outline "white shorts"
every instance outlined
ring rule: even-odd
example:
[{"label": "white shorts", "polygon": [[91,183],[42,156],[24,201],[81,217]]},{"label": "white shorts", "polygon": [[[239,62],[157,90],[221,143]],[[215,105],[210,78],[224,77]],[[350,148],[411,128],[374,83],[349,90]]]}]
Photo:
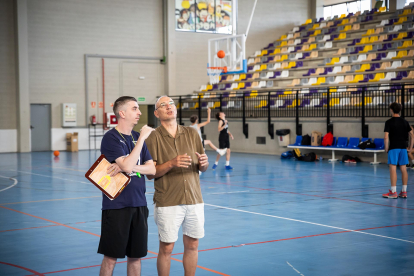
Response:
[{"label": "white shorts", "polygon": [[180,226],[182,225],[183,234],[192,238],[200,239],[204,237],[204,203],[191,205],[183,205],[163,207],[154,207],[154,219],[158,228],[159,240],[166,243],[172,243],[177,241]]}]

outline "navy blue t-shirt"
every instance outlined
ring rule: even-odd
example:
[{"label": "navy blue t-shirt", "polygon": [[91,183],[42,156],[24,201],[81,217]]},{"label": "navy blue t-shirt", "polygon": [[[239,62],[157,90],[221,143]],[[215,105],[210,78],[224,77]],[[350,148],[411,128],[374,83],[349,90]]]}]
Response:
[{"label": "navy blue t-shirt", "polygon": [[[145,178],[142,174],[140,179],[135,173],[131,173],[131,181],[117,198],[113,200],[111,200],[103,193],[102,210],[111,209],[119,209],[127,207],[134,207],[147,206],[147,203],[145,195],[146,189],[145,182]],[[103,137],[101,145],[101,154],[104,154],[107,160],[111,163],[115,163],[115,160],[120,157],[129,155],[135,146],[130,135],[125,135],[121,136],[115,128],[108,131]],[[137,165],[142,165],[147,161],[152,159],[145,142],[144,142]],[[140,135],[138,132],[132,131],[131,135],[133,135],[134,140],[136,143]],[[126,138],[126,141],[122,138]]]}]

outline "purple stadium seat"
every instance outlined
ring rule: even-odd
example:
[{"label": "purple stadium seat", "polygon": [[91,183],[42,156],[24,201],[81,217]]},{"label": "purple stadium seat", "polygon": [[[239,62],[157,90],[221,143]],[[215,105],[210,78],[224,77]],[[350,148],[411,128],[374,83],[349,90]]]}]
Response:
[{"label": "purple stadium seat", "polygon": [[324,70],[324,72],[319,74],[320,75],[326,75],[331,72],[333,72],[333,67],[325,67]]},{"label": "purple stadium seat", "polygon": [[229,97],[229,92],[223,92],[222,97],[225,98]]},{"label": "purple stadium seat", "polygon": [[332,36],[331,34],[331,38],[327,41],[334,41],[335,38],[338,38],[339,35],[337,34],[333,34]]},{"label": "purple stadium seat", "polygon": [[374,71],[380,68],[381,66],[381,64],[379,63],[372,63],[370,69],[367,69],[366,72]]},{"label": "purple stadium seat", "polygon": [[392,41],[393,39],[398,37],[398,34],[390,34],[389,36],[388,34],[388,38],[383,40],[383,42]]},{"label": "purple stadium seat", "polygon": [[387,49],[392,47],[392,43],[385,43],[381,46],[383,47],[377,50],[379,51],[386,51]]},{"label": "purple stadium seat", "polygon": [[364,79],[358,82],[361,83],[370,82],[368,81],[374,79],[374,74],[365,74],[364,77]]},{"label": "purple stadium seat", "polygon": [[298,68],[303,67],[303,61],[297,61],[296,64],[297,65],[290,68]]},{"label": "purple stadium seat", "polygon": [[218,84],[214,84],[212,88],[212,90],[218,90]]},{"label": "purple stadium seat", "polygon": [[350,54],[356,54],[363,50],[364,48],[364,46],[358,46],[356,47],[355,47],[354,51],[349,53]]},{"label": "purple stadium seat", "polygon": [[227,75],[222,75],[221,77],[221,81],[225,81],[227,79]]},{"label": "purple stadium seat", "polygon": [[246,82],[245,85],[246,86],[242,89],[246,89],[251,87],[251,82]]},{"label": "purple stadium seat", "polygon": [[373,20],[373,17],[369,15],[367,16],[362,20],[360,21],[363,22],[367,22]]},{"label": "purple stadium seat", "polygon": [[307,73],[302,75],[305,76],[310,76],[310,75],[315,73],[316,71],[316,69],[309,69]]},{"label": "purple stadium seat", "polygon": [[266,49],[273,48],[274,46],[274,44],[273,43],[269,43],[271,44],[267,44],[269,45],[263,49]]},{"label": "purple stadium seat", "polygon": [[221,104],[222,108],[227,107],[228,103],[227,101],[223,101]]},{"label": "purple stadium seat", "polygon": [[305,59],[305,58],[310,56],[311,53],[307,52],[304,52],[302,58],[299,58],[300,60]]},{"label": "purple stadium seat", "polygon": [[298,104],[298,108],[302,108],[308,105],[310,105],[310,99],[303,99],[300,104],[299,106]]},{"label": "purple stadium seat", "polygon": [[388,53],[378,53],[376,58],[371,60],[372,61],[379,61],[384,58],[386,58],[387,54]]},{"label": "purple stadium seat", "polygon": [[277,107],[280,108],[286,108],[288,106],[292,105],[293,100],[285,100],[282,106]]},{"label": "purple stadium seat", "polygon": [[327,103],[327,98],[323,98],[319,101],[321,102],[317,105],[314,106],[317,107],[324,107],[322,106],[327,105],[328,101]]},{"label": "purple stadium seat", "polygon": [[358,43],[362,40],[358,38],[357,39],[353,39],[353,41],[350,45],[349,43],[348,46],[353,46],[357,44],[355,43]]},{"label": "purple stadium seat", "polygon": [[400,71],[396,73],[398,74],[397,75],[396,78],[392,78],[391,81],[393,81],[402,80],[402,79],[407,77],[408,75],[407,71]]}]

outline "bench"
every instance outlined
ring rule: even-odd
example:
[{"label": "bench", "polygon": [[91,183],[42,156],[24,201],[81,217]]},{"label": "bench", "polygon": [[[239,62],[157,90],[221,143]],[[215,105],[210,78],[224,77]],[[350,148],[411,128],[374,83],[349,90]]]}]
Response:
[{"label": "bench", "polygon": [[[377,160],[377,153],[385,152],[384,145],[384,139],[377,138],[372,141],[376,144],[376,148],[366,149],[359,149],[358,145],[361,139],[356,137],[351,137],[348,142],[348,137],[340,137],[338,138],[334,137],[333,145],[325,147],[323,146],[304,146],[301,144],[302,140],[302,136],[297,136],[295,143],[288,146],[288,148],[308,149],[317,150],[328,150],[332,151],[332,158],[328,161],[333,162],[338,161],[335,156],[335,151],[359,152],[366,152],[374,154],[374,161],[369,163],[372,165],[381,164]],[[362,138],[361,141],[362,143],[370,138]]]}]

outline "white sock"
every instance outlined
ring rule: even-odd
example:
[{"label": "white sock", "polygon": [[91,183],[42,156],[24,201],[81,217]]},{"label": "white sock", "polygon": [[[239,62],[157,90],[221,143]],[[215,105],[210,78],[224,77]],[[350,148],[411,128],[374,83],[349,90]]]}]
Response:
[{"label": "white sock", "polygon": [[402,192],[407,192],[407,185],[402,185]]},{"label": "white sock", "polygon": [[396,186],[391,186],[392,193],[396,193]]},{"label": "white sock", "polygon": [[229,166],[230,165],[230,161],[226,161],[226,166]]},{"label": "white sock", "polygon": [[218,162],[215,162],[215,165],[218,165]]},{"label": "white sock", "polygon": [[220,149],[217,149],[216,152],[220,154]]}]

